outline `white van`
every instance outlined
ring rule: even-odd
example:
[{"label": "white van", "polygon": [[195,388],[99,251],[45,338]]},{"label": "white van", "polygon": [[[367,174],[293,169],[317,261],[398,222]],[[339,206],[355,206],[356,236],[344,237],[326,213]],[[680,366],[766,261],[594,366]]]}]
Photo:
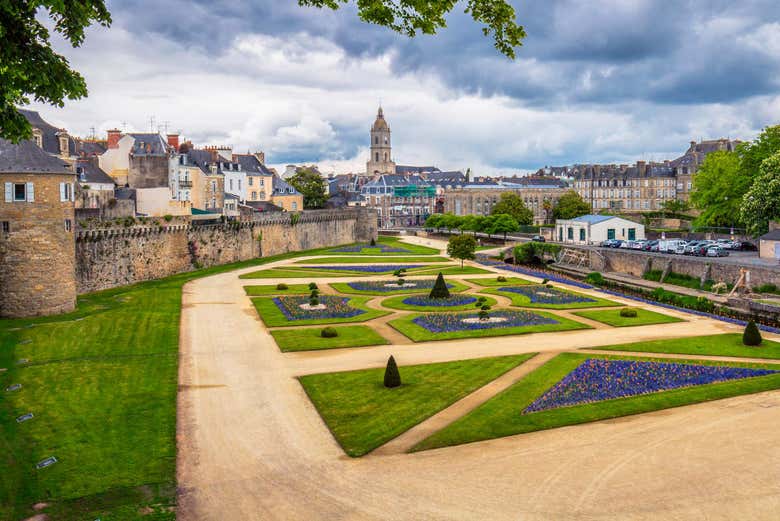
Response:
[{"label": "white van", "polygon": [[680,239],[669,239],[667,240],[660,240],[658,244],[658,251],[662,253],[675,253],[680,252],[681,254],[687,242]]}]

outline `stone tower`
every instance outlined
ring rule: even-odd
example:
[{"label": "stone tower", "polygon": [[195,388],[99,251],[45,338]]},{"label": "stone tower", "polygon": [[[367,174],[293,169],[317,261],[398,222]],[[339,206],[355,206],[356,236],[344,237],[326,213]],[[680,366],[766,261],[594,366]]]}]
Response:
[{"label": "stone tower", "polygon": [[366,174],[370,176],[377,174],[395,174],[395,164],[392,160],[391,145],[391,131],[384,117],[382,109],[380,105],[375,121],[372,126],[370,132],[370,155],[367,167]]}]

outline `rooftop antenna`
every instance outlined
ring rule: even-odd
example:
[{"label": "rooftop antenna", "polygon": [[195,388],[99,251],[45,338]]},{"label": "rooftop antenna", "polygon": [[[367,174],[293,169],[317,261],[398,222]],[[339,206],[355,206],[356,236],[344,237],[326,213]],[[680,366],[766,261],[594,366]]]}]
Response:
[{"label": "rooftop antenna", "polygon": [[155,116],[151,116],[149,122],[150,120],[150,132],[154,132],[155,124]]},{"label": "rooftop antenna", "polygon": [[126,130],[127,125],[126,121],[122,121],[121,126],[122,124],[122,131],[125,132]]},{"label": "rooftop antenna", "polygon": [[96,134],[94,125],[90,127],[90,132],[89,139],[94,141],[96,138]]},{"label": "rooftop antenna", "polygon": [[163,122],[163,125],[162,125],[166,134],[168,133],[168,130],[170,122],[166,120],[166,121]]}]

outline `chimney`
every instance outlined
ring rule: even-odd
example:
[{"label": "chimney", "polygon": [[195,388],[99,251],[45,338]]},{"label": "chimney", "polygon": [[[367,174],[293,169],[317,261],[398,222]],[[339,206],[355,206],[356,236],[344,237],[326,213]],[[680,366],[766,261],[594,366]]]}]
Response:
[{"label": "chimney", "polygon": [[118,129],[112,129],[107,131],[107,145],[108,149],[118,149],[118,142],[121,137],[121,131]]},{"label": "chimney", "polygon": [[168,134],[167,137],[167,141],[168,145],[175,149],[177,152],[179,149],[179,134]]},{"label": "chimney", "polygon": [[637,163],[636,163],[638,171],[640,175],[644,176],[646,172],[646,166],[647,166],[645,161],[637,161]]}]

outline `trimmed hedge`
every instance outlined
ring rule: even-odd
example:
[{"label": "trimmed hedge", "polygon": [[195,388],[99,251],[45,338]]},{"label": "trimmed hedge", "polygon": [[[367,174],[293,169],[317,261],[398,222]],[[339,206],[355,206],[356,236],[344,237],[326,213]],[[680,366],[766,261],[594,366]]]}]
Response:
[{"label": "trimmed hedge", "polygon": [[388,388],[393,388],[401,386],[401,379],[399,371],[397,365],[393,356],[391,355],[388,360],[384,376],[384,386]]},{"label": "trimmed hedge", "polygon": [[743,336],[743,344],[747,346],[759,346],[762,342],[762,338],[758,328],[753,320],[750,320],[747,324],[744,331]]},{"label": "trimmed hedge", "polygon": [[321,337],[326,338],[334,338],[338,336],[338,331],[333,327],[326,327],[321,330]]}]

